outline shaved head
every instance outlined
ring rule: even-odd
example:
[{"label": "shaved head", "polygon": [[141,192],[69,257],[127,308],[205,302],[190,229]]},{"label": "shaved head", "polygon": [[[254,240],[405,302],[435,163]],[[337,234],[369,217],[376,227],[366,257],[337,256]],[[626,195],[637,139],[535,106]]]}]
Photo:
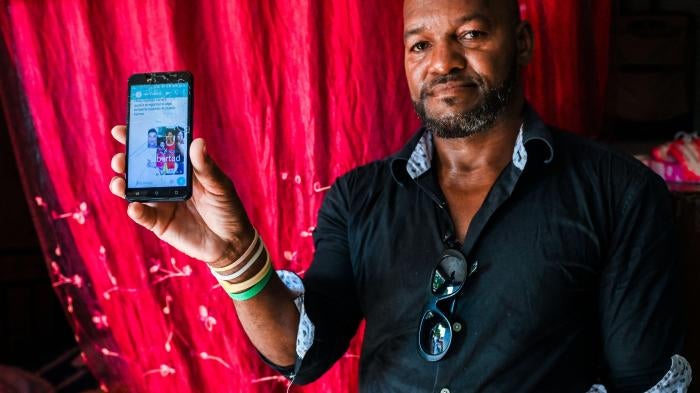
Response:
[{"label": "shaved head", "polygon": [[[496,3],[501,3],[501,6],[506,8],[508,10],[508,14],[512,16],[513,23],[517,24],[521,20],[520,7],[519,0],[486,0],[486,2],[491,4]],[[408,2],[414,2],[411,0],[404,0],[404,10]]]}]

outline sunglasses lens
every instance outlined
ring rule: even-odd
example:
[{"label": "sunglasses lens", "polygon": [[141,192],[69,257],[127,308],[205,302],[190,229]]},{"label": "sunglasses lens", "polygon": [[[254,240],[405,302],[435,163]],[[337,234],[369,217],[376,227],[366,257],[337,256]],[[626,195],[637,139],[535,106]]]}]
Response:
[{"label": "sunglasses lens", "polygon": [[468,275],[468,269],[466,261],[462,254],[453,250],[447,250],[440,260],[433,273],[431,290],[434,296],[442,296],[449,295],[458,291],[463,285]]},{"label": "sunglasses lens", "polygon": [[425,314],[421,323],[420,334],[420,348],[427,354],[433,356],[437,356],[445,353],[450,345],[451,339],[451,333],[448,321],[441,315],[428,311]]}]

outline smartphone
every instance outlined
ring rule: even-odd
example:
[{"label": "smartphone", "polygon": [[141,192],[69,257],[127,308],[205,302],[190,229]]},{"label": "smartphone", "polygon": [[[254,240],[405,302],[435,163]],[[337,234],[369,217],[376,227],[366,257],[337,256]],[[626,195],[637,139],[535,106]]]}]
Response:
[{"label": "smartphone", "polygon": [[192,196],[192,169],[189,157],[189,150],[192,140],[193,96],[193,76],[189,71],[165,72],[134,74],[128,79],[128,100],[126,154],[126,200],[131,201],[184,201]]}]

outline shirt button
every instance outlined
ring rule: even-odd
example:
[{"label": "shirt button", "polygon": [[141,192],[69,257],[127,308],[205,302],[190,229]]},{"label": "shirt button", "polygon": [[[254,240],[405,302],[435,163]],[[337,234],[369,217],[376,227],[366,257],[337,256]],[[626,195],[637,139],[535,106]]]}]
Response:
[{"label": "shirt button", "polygon": [[447,388],[442,388],[440,392],[441,393],[450,393],[450,390]]},{"label": "shirt button", "polygon": [[461,323],[457,322],[454,322],[452,326],[454,331],[456,332],[460,332],[462,330],[462,326]]}]

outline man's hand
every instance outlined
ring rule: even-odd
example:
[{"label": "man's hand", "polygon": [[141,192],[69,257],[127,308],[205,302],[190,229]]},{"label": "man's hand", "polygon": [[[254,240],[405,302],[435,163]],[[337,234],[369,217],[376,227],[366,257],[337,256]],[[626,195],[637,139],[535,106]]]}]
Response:
[{"label": "man's hand", "polygon": [[[235,254],[241,255],[253,241],[254,232],[232,183],[208,156],[203,138],[193,140],[190,149],[190,157],[193,167],[193,197],[186,202],[130,203],[127,212],[134,221],[153,232],[161,239],[190,256],[206,262],[216,261],[232,245]],[[293,301],[295,295],[287,289],[277,275],[273,274],[265,289],[252,299],[245,301],[236,301],[236,311],[247,334],[254,346],[270,361],[283,366],[294,365],[296,357],[296,338],[299,321],[299,314]],[[125,153],[119,153],[112,156],[111,167],[120,175],[112,178],[109,186],[112,193],[124,198],[126,185],[123,176],[125,168]],[[112,136],[123,145],[126,139],[126,126],[117,126],[112,129]],[[247,279],[256,272],[250,270],[240,278]]]},{"label": "man's hand", "polygon": [[[237,252],[242,253],[252,241],[254,232],[242,205],[229,178],[222,172],[207,153],[204,139],[198,138],[192,142],[190,149],[190,157],[193,167],[193,197],[186,202],[130,203],[127,210],[128,215],[137,223],[150,230],[158,237],[189,256],[207,262],[213,262],[222,255],[229,243]],[[111,167],[119,175],[112,178],[108,187],[112,193],[123,198],[125,194],[126,183],[123,177],[125,166],[125,153],[116,153],[111,160]],[[113,137],[123,145],[126,140],[126,126],[115,126],[111,131]]]}]

